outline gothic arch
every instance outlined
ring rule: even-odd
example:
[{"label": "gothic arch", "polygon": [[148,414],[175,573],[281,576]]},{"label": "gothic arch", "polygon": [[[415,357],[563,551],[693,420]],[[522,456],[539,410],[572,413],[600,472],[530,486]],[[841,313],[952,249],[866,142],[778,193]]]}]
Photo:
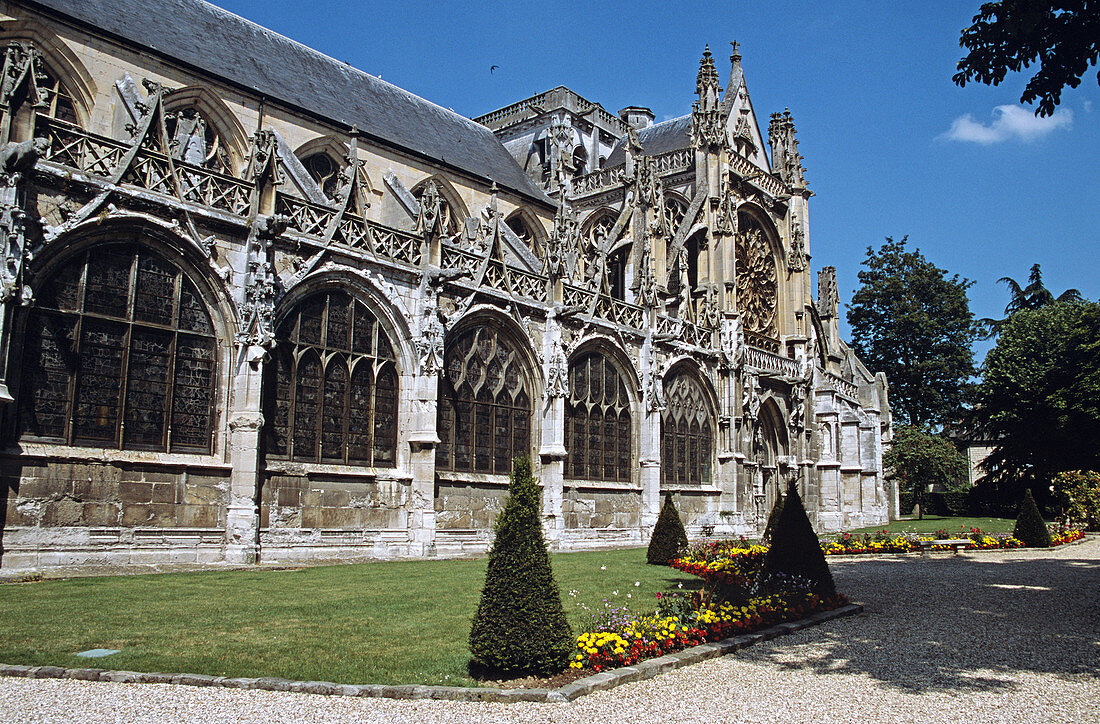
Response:
[{"label": "gothic arch", "polygon": [[439,391],[437,411],[437,431],[440,441],[436,449],[436,466],[438,470],[484,474],[507,474],[511,469],[511,460],[518,455],[532,456],[538,432],[535,411],[542,392],[541,379],[529,339],[513,320],[496,312],[476,309],[454,327],[445,340],[444,367],[439,377]]},{"label": "gothic arch", "polygon": [[88,126],[97,91],[97,86],[92,76],[76,54],[49,28],[36,20],[28,19],[12,19],[0,22],[0,40],[5,46],[8,42],[22,40],[30,41],[41,54],[45,64],[57,77],[71,97],[78,120],[78,125],[84,128]]},{"label": "gothic arch", "polygon": [[230,173],[237,175],[247,159],[249,151],[248,135],[240,121],[224,101],[215,93],[205,86],[192,85],[170,91],[164,95],[164,107],[166,111],[181,110],[185,108],[194,108],[211,124],[225,146],[229,157]]},{"label": "gothic arch", "polygon": [[536,216],[524,207],[519,207],[505,218],[505,223],[523,240],[522,235],[517,232],[514,223],[518,221],[527,229],[530,236],[529,240],[525,239],[533,253],[540,254],[545,247],[545,243],[547,236],[545,229]]},{"label": "gothic arch", "polygon": [[389,319],[375,311],[383,307],[364,301],[372,297],[358,285],[350,285],[340,274],[330,274],[309,284],[295,287],[296,294],[281,305],[273,360],[268,366],[263,408],[269,424],[265,426],[265,452],[273,456],[304,462],[356,465],[372,467],[396,467],[399,458],[398,437],[405,350]]},{"label": "gothic arch", "polygon": [[597,351],[611,358],[620,372],[625,378],[628,390],[632,396],[635,404],[640,404],[641,382],[633,361],[627,353],[610,337],[600,334],[591,334],[579,340],[575,345],[570,355],[570,362],[580,354]]},{"label": "gothic arch", "polygon": [[717,399],[709,385],[704,383],[704,377],[699,374],[697,365],[683,362],[670,366],[664,377],[664,409],[661,416],[661,487],[695,487],[713,483],[717,434]]},{"label": "gothic arch", "polygon": [[451,217],[448,223],[448,234],[457,233],[462,230],[466,219],[471,216],[461,196],[452,184],[443,176],[439,174],[432,174],[414,185],[410,191],[418,200],[429,181],[434,181],[441,195],[450,208]]},{"label": "gothic arch", "polygon": [[57,443],[118,449],[209,454],[215,452],[228,383],[232,314],[201,265],[194,265],[173,233],[148,222],[109,220],[102,226],[66,234],[63,243],[52,245],[30,280],[38,298],[35,306],[20,314],[16,334],[21,340],[19,427],[22,435]]},{"label": "gothic arch", "polygon": [[633,479],[636,441],[637,397],[633,376],[627,372],[633,365],[624,366],[616,347],[592,338],[578,347],[569,359],[569,395],[565,402],[564,439],[568,453],[565,463],[564,474],[566,478],[599,481],[628,482]]},{"label": "gothic arch", "polygon": [[220,339],[228,340],[233,338],[237,330],[237,322],[230,293],[224,280],[216,274],[209,259],[202,257],[194,243],[181,235],[176,227],[151,217],[126,214],[87,221],[66,232],[47,244],[39,251],[30,268],[27,282],[37,297],[39,288],[55,274],[56,270],[73,256],[95,246],[123,242],[127,240],[147,246],[154,252],[181,268],[196,284],[206,306],[213,311],[212,319]]},{"label": "gothic arch", "polygon": [[275,327],[282,325],[289,313],[307,297],[328,290],[343,290],[349,292],[354,299],[364,305],[375,317],[387,335],[394,350],[396,367],[400,375],[409,375],[416,369],[416,352],[410,343],[412,332],[408,324],[405,311],[394,306],[393,291],[381,288],[372,278],[364,278],[351,269],[326,269],[308,276],[290,289],[280,301],[274,316]]},{"label": "gothic arch", "polygon": [[778,235],[768,216],[753,204],[747,203],[738,208],[738,230],[735,240],[736,287],[738,298],[738,308],[742,314],[746,331],[777,341],[783,332],[784,295],[780,292],[783,286],[785,263]]}]

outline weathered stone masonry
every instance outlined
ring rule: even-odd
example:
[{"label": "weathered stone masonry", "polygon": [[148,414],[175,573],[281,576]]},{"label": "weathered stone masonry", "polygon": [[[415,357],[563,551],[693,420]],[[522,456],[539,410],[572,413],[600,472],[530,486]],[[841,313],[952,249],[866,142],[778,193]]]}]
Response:
[{"label": "weathered stone masonry", "polygon": [[0,395],[2,410],[0,565],[7,568],[88,563],[203,562],[452,555],[484,549],[504,498],[512,456],[529,455],[543,487],[546,534],[557,549],[644,543],[655,521],[663,492],[672,490],[693,535],[751,534],[759,529],[782,486],[795,479],[819,529],[886,522],[897,502],[881,470],[882,443],[891,435],[886,380],[869,372],[839,338],[835,270],[820,270],[816,300],[811,294],[808,191],[790,112],[772,114],[766,151],[735,46],[724,94],[710,50],[701,61],[692,113],[660,124],[641,106],[614,115],[562,86],[471,121],[199,0],[167,4],[141,0],[0,2],[0,37],[5,53],[0,95]]}]

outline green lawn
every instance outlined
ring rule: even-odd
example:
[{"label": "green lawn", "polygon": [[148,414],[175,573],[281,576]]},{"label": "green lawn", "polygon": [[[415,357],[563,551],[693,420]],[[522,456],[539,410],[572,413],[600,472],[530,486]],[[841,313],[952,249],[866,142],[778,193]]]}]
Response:
[{"label": "green lawn", "polygon": [[[232,571],[108,577],[0,585],[0,663],[197,673],[231,676],[275,676],[304,680],[328,680],[343,683],[404,683],[473,685],[466,672],[468,632],[484,578],[485,560],[379,562],[285,570]],[[675,570],[645,564],[645,549],[554,554],[553,566],[571,624],[579,634],[587,613],[576,604],[599,607],[602,599],[628,604],[636,611],[653,611],[655,593],[683,583],[685,587],[698,587],[699,580]],[[77,658],[73,653],[94,648],[121,649],[121,653],[98,659]]]},{"label": "green lawn", "polygon": [[[872,533],[884,530],[894,533],[909,532],[934,534],[938,530],[943,529],[953,534],[959,532],[963,526],[968,531],[972,528],[980,528],[983,532],[998,533],[1012,533],[1016,519],[1001,518],[943,517],[939,516],[925,515],[923,520],[905,518],[891,522],[885,526],[851,529],[849,533]],[[828,539],[833,536],[827,535],[822,537]]]}]

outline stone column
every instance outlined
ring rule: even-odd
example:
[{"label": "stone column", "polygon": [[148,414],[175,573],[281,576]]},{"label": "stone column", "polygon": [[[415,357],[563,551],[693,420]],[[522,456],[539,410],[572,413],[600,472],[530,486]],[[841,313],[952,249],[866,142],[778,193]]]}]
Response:
[{"label": "stone column", "polygon": [[229,500],[227,505],[225,559],[227,563],[250,564],[257,562],[259,550],[259,523],[258,494],[260,478],[259,462],[260,438],[264,422],[261,412],[261,396],[264,365],[264,349],[242,347],[235,353],[240,357],[232,388],[232,401],[229,417],[228,452],[231,464]]},{"label": "stone column", "polygon": [[435,555],[436,514],[434,509],[435,479],[435,450],[439,440],[437,432],[438,379],[436,374],[408,375],[408,386],[411,390],[411,404],[413,420],[409,437],[410,453],[410,470],[412,475],[407,526],[414,549],[419,548],[421,555],[430,556]]}]

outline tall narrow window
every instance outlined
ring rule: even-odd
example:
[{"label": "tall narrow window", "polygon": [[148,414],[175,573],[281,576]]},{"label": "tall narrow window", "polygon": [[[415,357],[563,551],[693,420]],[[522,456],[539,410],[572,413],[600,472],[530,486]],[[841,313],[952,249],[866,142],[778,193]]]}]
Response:
[{"label": "tall narrow window", "polygon": [[529,454],[531,445],[530,418],[532,414],[531,395],[518,353],[509,341],[490,327],[475,327],[455,339],[446,349],[444,373],[440,381],[437,428],[441,442],[437,448],[436,467],[443,470],[501,474],[510,472],[512,458]]},{"label": "tall narrow window", "polygon": [[39,292],[37,303],[26,322],[19,418],[21,435],[71,444],[158,451],[209,452],[211,447],[216,377],[216,340],[210,316],[195,286],[178,267],[150,251],[136,246],[109,246],[85,252],[53,274]]},{"label": "tall narrow window", "polygon": [[566,478],[577,479],[625,482],[630,481],[633,466],[631,457],[632,437],[630,402],[622,375],[607,357],[598,353],[589,353],[575,360],[570,366],[570,395],[566,405],[565,425],[567,456],[565,471]]},{"label": "tall narrow window", "polygon": [[665,382],[666,407],[661,420],[662,455],[661,468],[663,486],[688,486],[706,484],[711,481],[711,461],[713,453],[713,439],[711,419],[701,386],[695,378],[679,372]]},{"label": "tall narrow window", "polygon": [[301,302],[279,327],[277,349],[264,409],[270,410],[271,423],[267,428],[267,452],[273,456],[303,461],[394,467],[396,463],[397,405],[398,383],[391,344],[373,314],[362,304],[343,292],[331,291],[314,295]]}]

